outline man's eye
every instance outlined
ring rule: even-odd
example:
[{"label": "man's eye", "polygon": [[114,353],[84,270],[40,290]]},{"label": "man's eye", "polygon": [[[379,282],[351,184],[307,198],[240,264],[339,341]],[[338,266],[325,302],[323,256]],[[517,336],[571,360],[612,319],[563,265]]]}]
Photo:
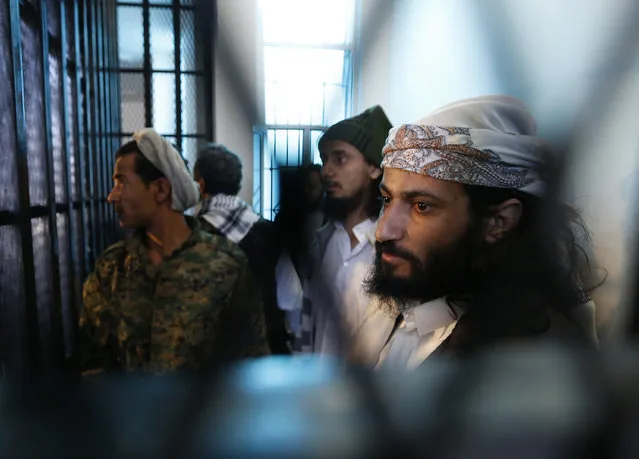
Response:
[{"label": "man's eye", "polygon": [[418,202],[414,203],[414,205],[415,209],[420,213],[425,213],[429,211],[431,207],[430,205],[424,202]]},{"label": "man's eye", "polygon": [[386,206],[390,205],[391,201],[391,198],[387,196],[382,196],[381,199],[382,205]]}]

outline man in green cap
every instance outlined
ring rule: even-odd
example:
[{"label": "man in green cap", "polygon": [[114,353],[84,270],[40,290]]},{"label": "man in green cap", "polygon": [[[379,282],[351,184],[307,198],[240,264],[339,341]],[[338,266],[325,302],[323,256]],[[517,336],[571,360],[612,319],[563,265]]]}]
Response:
[{"label": "man in green cap", "polygon": [[381,152],[391,125],[381,106],[375,106],[354,117],[343,120],[328,128],[319,141],[319,149],[323,164],[322,181],[326,195],[325,210],[328,221],[316,234],[311,246],[307,278],[304,283],[304,301],[301,326],[298,332],[295,348],[297,352],[311,352],[338,355],[343,352],[340,338],[354,332],[360,323],[360,318],[369,303],[361,286],[374,258],[374,241],[375,223],[380,210],[379,191]]}]

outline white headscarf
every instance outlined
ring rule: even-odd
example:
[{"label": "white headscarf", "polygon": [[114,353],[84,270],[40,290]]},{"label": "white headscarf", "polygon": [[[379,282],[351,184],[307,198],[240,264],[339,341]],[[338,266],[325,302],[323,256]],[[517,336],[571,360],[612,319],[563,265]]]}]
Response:
[{"label": "white headscarf", "polygon": [[133,138],[136,142],[142,154],[157,168],[164,173],[171,184],[172,190],[172,208],[177,211],[182,212],[196,205],[199,200],[199,193],[198,188],[187,168],[184,161],[176,149],[165,139],[161,136],[152,128],[146,128],[133,134]]},{"label": "white headscarf", "polygon": [[421,120],[391,129],[383,151],[382,167],[401,169],[430,176],[434,178],[468,184],[504,188],[513,188],[538,196],[543,195],[545,188],[543,173],[548,164],[550,148],[542,139],[536,136],[536,122],[523,103],[514,97],[499,95],[494,95],[462,100],[446,105]]}]

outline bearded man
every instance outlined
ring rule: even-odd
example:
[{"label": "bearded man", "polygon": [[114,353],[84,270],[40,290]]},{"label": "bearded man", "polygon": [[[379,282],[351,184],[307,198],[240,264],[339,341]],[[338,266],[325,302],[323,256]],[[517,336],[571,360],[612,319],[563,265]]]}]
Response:
[{"label": "bearded man", "polygon": [[415,368],[432,354],[464,356],[505,343],[552,339],[572,343],[595,344],[594,307],[588,296],[591,274],[577,239],[588,235],[576,212],[563,204],[554,217],[559,231],[548,232],[544,226],[549,204],[545,199],[547,168],[550,163],[550,148],[536,133],[535,120],[521,101],[509,96],[487,96],[455,102],[443,107],[420,121],[391,129],[383,150],[381,191],[383,207],[376,231],[376,253],[374,267],[365,284],[373,299],[353,347],[351,358],[378,367]]},{"label": "bearded man", "polygon": [[381,151],[388,132],[392,126],[381,107],[375,106],[354,117],[343,120],[328,128],[319,140],[318,146],[323,165],[321,175],[326,196],[324,209],[328,222],[316,232],[310,248],[307,275],[303,287],[304,302],[301,325],[296,342],[296,351],[338,355],[344,351],[340,336],[351,334],[357,327],[368,304],[368,299],[362,289],[362,282],[373,260],[374,229],[380,206],[378,185],[381,174]]}]

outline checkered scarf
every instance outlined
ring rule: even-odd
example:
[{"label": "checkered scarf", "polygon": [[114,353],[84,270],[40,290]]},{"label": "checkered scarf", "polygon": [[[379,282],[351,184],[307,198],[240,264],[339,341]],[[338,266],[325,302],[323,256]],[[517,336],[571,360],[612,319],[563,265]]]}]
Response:
[{"label": "checkered scarf", "polygon": [[202,218],[208,222],[214,227],[223,235],[234,243],[238,243],[246,236],[253,226],[261,217],[252,211],[249,205],[237,196],[221,194],[217,194],[204,199],[197,216]]}]

